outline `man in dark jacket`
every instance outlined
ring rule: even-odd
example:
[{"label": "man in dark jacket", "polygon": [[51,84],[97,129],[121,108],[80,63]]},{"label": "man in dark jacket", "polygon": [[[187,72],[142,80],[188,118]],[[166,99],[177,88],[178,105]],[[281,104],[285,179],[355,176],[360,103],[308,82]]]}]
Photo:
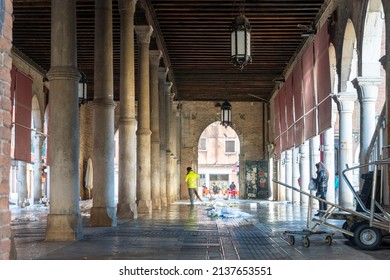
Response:
[{"label": "man in dark jacket", "polygon": [[[327,189],[328,185],[329,174],[327,169],[323,163],[319,162],[315,164],[317,171],[316,170],[317,176],[317,177],[312,179],[315,181],[317,189],[316,194],[316,196],[325,200],[326,200]],[[319,210],[325,210],[327,209],[327,205],[324,201],[319,201]],[[320,214],[318,213],[315,215],[317,216]]]}]

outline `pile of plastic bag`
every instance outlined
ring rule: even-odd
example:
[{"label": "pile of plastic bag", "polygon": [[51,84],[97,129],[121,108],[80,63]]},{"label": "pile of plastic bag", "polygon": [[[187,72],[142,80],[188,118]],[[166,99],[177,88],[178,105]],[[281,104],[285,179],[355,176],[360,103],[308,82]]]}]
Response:
[{"label": "pile of plastic bag", "polygon": [[207,214],[208,217],[212,217],[213,218],[217,217],[226,218],[236,218],[250,215],[246,213],[239,210],[237,206],[238,206],[238,202],[232,202],[228,201],[226,202],[218,201],[214,201],[207,206],[210,206],[206,208]]}]

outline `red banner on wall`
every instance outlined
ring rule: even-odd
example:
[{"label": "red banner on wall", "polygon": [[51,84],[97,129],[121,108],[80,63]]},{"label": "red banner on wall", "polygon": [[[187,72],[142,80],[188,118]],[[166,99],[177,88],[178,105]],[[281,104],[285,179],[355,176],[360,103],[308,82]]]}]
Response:
[{"label": "red banner on wall", "polygon": [[16,71],[11,72],[12,79],[11,86],[11,93],[13,105],[14,111],[14,117],[13,121],[15,130],[15,138],[14,159],[27,162],[31,162],[31,121],[32,99],[32,82],[33,82],[31,78],[16,70]]},{"label": "red banner on wall", "polygon": [[315,62],[314,73],[317,81],[316,90],[317,88],[318,106],[318,133],[321,133],[327,129],[331,127],[332,111],[332,100],[330,96],[331,90],[330,66],[329,57],[329,36],[326,24],[324,25],[317,35],[314,43],[315,57]]}]

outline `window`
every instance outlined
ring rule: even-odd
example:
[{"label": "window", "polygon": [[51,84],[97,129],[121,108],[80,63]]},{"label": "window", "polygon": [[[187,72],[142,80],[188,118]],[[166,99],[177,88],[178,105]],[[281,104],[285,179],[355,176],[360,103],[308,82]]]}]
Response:
[{"label": "window", "polygon": [[200,138],[198,149],[198,151],[206,151],[207,149],[207,138]]},{"label": "window", "polygon": [[235,140],[225,140],[225,153],[234,153],[236,152],[235,145]]}]

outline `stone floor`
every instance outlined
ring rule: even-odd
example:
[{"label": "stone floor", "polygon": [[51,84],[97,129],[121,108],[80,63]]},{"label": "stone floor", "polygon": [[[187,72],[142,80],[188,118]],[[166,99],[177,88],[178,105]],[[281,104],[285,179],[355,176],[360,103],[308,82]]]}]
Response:
[{"label": "stone floor", "polygon": [[[390,243],[384,238],[381,247],[374,251],[364,251],[359,249],[339,232],[324,228],[327,234],[310,234],[310,246],[306,248],[302,244],[301,239],[302,235],[297,235],[296,242],[292,247],[286,240],[285,231],[303,232],[307,223],[307,208],[289,203],[283,202],[236,200],[221,200],[200,202],[193,207],[188,206],[188,201],[180,201],[150,214],[140,215],[136,220],[118,221],[117,227],[102,227],[98,228],[89,226],[89,211],[92,201],[81,201],[83,221],[83,239],[75,242],[49,242],[44,240],[45,227],[48,208],[43,206],[31,206],[22,209],[11,205],[13,230],[18,260],[134,260],[390,260]],[[325,236],[334,232],[332,245],[325,244]],[[340,228],[343,221],[334,220],[330,221]]]}]

